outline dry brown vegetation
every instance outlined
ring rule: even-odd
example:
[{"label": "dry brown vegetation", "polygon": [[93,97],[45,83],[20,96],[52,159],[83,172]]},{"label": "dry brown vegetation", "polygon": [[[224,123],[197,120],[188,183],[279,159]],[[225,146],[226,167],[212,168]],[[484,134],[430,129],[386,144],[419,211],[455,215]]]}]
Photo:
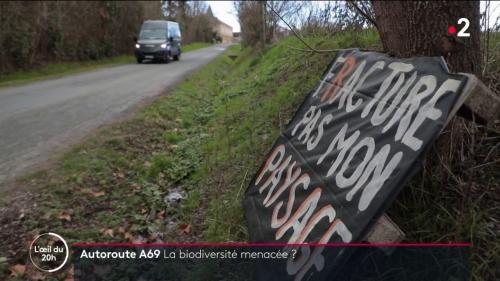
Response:
[{"label": "dry brown vegetation", "polygon": [[158,20],[163,19],[174,20],[180,23],[183,36],[183,43],[187,44],[195,42],[212,42],[214,35],[213,31],[214,17],[205,1],[123,1],[0,1],[0,76],[20,70],[32,69],[50,63],[59,62],[97,60],[108,57],[133,53],[134,40],[144,20]]},{"label": "dry brown vegetation", "polygon": [[157,19],[162,16],[159,1],[148,2],[144,1],[105,1],[99,2],[87,1],[83,2],[77,1],[1,1],[0,6],[1,13],[0,18],[0,75],[21,69],[27,69],[51,62],[82,60],[93,60],[123,54],[131,53],[133,49],[133,39],[144,19]]}]

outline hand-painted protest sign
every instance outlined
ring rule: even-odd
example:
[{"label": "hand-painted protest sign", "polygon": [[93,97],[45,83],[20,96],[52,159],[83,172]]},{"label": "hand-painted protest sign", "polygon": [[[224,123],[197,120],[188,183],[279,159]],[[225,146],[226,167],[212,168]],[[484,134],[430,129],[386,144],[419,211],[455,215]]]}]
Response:
[{"label": "hand-painted protest sign", "polygon": [[[309,94],[271,150],[266,160],[248,187],[244,204],[251,242],[302,244],[300,243],[347,243],[360,241],[375,221],[386,209],[411,176],[419,167],[424,154],[459,107],[467,80],[465,75],[449,73],[442,58],[423,57],[408,59],[395,59],[379,53],[346,50],[339,53],[316,89]],[[313,264],[305,259],[301,267],[296,265],[296,270],[288,271],[298,276],[311,268]]]}]

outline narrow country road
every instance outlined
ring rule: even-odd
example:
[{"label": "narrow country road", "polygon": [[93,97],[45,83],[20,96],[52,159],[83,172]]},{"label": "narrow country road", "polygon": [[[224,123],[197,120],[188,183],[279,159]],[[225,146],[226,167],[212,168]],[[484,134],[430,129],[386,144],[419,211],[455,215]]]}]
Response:
[{"label": "narrow country road", "polygon": [[173,85],[188,74],[212,60],[228,46],[219,45],[182,54],[181,60],[165,64],[151,63],[122,65],[46,81],[33,83],[27,85],[0,89],[0,192],[3,187],[2,183],[24,174],[28,169],[49,159],[56,152],[83,138],[86,134],[101,125],[108,123],[125,111],[145,98],[155,96],[167,87]]}]

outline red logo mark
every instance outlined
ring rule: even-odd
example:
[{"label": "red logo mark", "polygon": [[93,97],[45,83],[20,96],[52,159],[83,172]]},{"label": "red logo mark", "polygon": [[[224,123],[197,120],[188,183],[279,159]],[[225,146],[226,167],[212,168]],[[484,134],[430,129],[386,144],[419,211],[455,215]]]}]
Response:
[{"label": "red logo mark", "polygon": [[452,25],[448,27],[448,33],[451,34],[455,34],[457,30],[456,30],[455,26]]}]

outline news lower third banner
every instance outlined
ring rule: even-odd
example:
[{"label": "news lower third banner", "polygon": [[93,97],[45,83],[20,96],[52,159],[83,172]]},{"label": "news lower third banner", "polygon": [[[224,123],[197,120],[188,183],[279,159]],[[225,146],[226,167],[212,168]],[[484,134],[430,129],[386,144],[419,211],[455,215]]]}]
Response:
[{"label": "news lower third banner", "polygon": [[[198,245],[178,245],[160,244],[156,245],[98,244],[77,244],[72,246],[71,261],[74,267],[74,280],[81,281],[96,280],[138,280],[142,281],[171,280],[203,280],[212,281],[219,280],[347,280],[424,280],[428,281],[447,280],[464,281],[469,279],[468,265],[469,253],[468,245],[380,245],[376,246],[365,244],[295,245],[260,245],[234,244],[212,245],[208,244]],[[329,257],[337,258],[348,255],[348,262],[330,262]]]}]

